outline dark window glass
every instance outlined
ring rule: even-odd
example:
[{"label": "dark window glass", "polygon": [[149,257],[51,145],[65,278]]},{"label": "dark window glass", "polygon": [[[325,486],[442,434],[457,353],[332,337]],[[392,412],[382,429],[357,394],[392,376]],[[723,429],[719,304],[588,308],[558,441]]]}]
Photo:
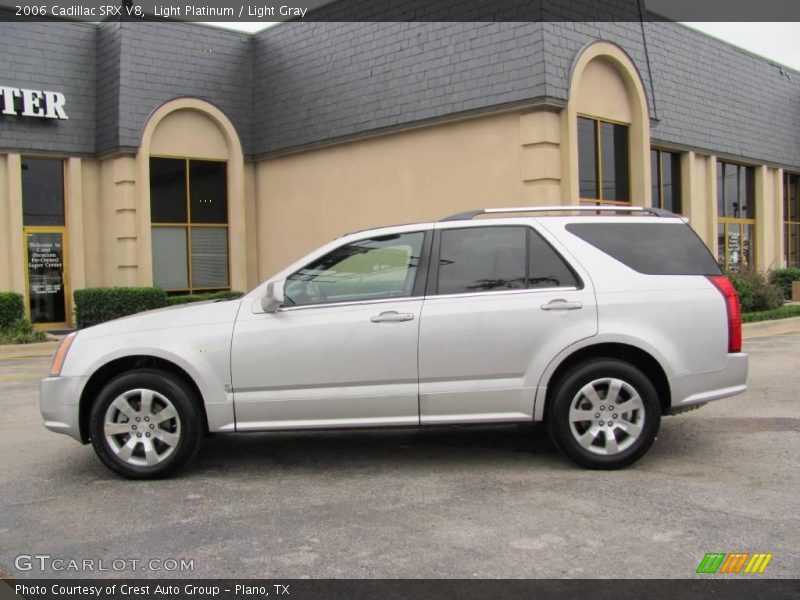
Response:
[{"label": "dark window glass", "polygon": [[212,223],[223,224],[228,222],[227,197],[227,166],[226,162],[190,160],[190,168],[191,223]]},{"label": "dark window glass", "polygon": [[186,161],[182,159],[158,158],[150,158],[150,169],[151,221],[155,223],[184,223],[188,222],[186,195]]},{"label": "dark window glass", "polygon": [[651,155],[651,166],[653,195],[652,200],[654,206],[679,214],[682,212],[681,178],[680,163],[680,154],[676,153],[658,150],[652,150]]},{"label": "dark window glass", "polygon": [[797,214],[798,210],[800,207],[795,205],[800,203],[800,198],[795,197],[796,193],[795,188],[797,187],[796,178],[799,176],[789,173],[784,173],[783,202],[783,212],[785,221],[795,221],[799,220]]},{"label": "dark window glass", "polygon": [[800,268],[800,175],[792,173],[784,173],[783,209],[785,225],[784,236],[784,250],[786,267]]},{"label": "dark window glass", "polygon": [[524,289],[526,282],[526,227],[476,227],[460,229],[442,230],[438,278],[438,294],[464,293],[509,289]]},{"label": "dark window glass", "polygon": [[651,150],[651,192],[652,206],[659,208],[663,208],[661,193],[660,168],[660,151],[656,150]]},{"label": "dark window glass", "polygon": [[755,176],[753,168],[729,163],[717,162],[718,216],[730,218],[755,219]]},{"label": "dark window glass", "polygon": [[664,161],[663,168],[664,178],[663,191],[664,197],[663,208],[677,214],[682,213],[682,198],[681,191],[682,183],[681,179],[680,154],[676,153],[666,152],[663,153]]},{"label": "dark window glass", "polygon": [[636,271],[647,274],[660,275],[720,275],[720,270],[712,255],[694,231],[687,224],[676,221],[665,223],[573,223],[566,226],[568,231]]},{"label": "dark window glass", "polygon": [[576,277],[560,256],[553,249],[537,232],[531,229],[529,233],[530,238],[529,243],[528,288],[575,287],[579,287]]},{"label": "dark window glass", "polygon": [[593,120],[584,118],[578,118],[578,125],[579,180],[580,192],[580,198],[600,198],[599,193],[597,175],[597,165],[596,128],[597,122]]},{"label": "dark window glass", "polygon": [[739,200],[739,180],[737,168],[733,165],[724,165],[724,178],[723,182],[725,199],[724,215],[728,217],[741,218],[741,206]]},{"label": "dark window glass", "polygon": [[786,266],[789,267],[800,268],[800,224],[787,224],[785,227],[785,244]]},{"label": "dark window glass", "polygon": [[64,212],[64,184],[63,161],[55,159],[30,159],[24,158],[21,165],[22,175],[23,226],[61,226],[65,225]]},{"label": "dark window glass", "polygon": [[628,130],[627,126],[603,122],[601,133],[601,152],[603,199],[607,200],[626,201],[630,200],[629,187],[628,141]]},{"label": "dark window glass", "polygon": [[302,305],[352,301],[360,301],[407,297],[412,295],[425,233],[420,232],[390,235],[358,241],[338,248],[308,265],[287,278],[284,293],[288,304]]},{"label": "dark window glass", "polygon": [[740,203],[742,207],[742,218],[755,219],[756,215],[755,210],[755,170],[751,167],[739,166],[740,176],[743,180],[740,184]]}]

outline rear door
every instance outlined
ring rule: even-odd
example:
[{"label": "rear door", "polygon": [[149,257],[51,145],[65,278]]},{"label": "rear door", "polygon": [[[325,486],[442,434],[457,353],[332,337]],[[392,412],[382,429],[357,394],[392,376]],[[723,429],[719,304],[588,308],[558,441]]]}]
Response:
[{"label": "rear door", "polygon": [[571,266],[553,246],[554,239],[526,224],[483,225],[440,225],[434,236],[430,274],[421,316],[419,344],[420,420],[422,424],[503,421],[528,421],[532,419],[535,393],[541,374],[555,355],[574,342],[595,335],[597,331],[597,311],[591,280],[575,265]]}]

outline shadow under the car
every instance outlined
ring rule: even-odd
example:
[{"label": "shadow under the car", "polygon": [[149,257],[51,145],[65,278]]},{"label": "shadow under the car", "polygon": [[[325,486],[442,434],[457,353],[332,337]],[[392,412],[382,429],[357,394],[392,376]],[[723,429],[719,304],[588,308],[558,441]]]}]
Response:
[{"label": "shadow under the car", "polygon": [[196,473],[261,465],[276,467],[308,468],[313,469],[350,466],[356,468],[432,460],[454,460],[470,463],[495,462],[505,456],[510,459],[523,453],[530,456],[538,455],[550,462],[562,460],[542,426],[511,425],[393,429],[372,429],[293,431],[258,433],[212,434],[205,439],[197,456],[187,469]]}]

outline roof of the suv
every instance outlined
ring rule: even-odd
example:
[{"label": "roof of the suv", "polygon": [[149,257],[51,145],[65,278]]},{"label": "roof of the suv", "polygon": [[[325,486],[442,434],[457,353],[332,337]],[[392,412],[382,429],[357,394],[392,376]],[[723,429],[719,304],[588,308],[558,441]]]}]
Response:
[{"label": "roof of the suv", "polygon": [[567,212],[590,213],[610,212],[643,213],[658,217],[670,217],[674,218],[679,216],[667,210],[656,208],[633,206],[591,205],[574,205],[572,206],[547,206],[525,207],[490,208],[477,209],[451,215],[440,220],[439,222],[470,220],[477,216],[483,215],[523,213],[550,213]]},{"label": "roof of the suv", "polygon": [[482,223],[506,222],[510,219],[526,218],[510,216],[522,213],[537,213],[534,218],[563,217],[571,215],[557,213],[578,213],[577,217],[595,217],[612,213],[624,213],[632,217],[642,217],[671,218],[687,222],[687,218],[663,209],[646,207],[602,205],[593,206],[585,205],[571,205],[567,206],[550,206],[491,208],[476,209],[451,215],[437,221],[425,221],[372,227],[354,231],[343,234],[340,238],[367,232],[384,231],[388,234],[408,230],[414,226],[433,227],[438,223],[446,223],[471,220],[479,216],[497,216],[493,219],[480,219]]}]

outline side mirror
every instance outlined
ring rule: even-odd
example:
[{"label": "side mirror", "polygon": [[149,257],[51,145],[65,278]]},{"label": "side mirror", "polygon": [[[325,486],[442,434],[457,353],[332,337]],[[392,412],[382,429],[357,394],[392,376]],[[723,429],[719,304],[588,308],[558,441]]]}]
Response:
[{"label": "side mirror", "polygon": [[264,311],[268,313],[276,313],[285,301],[284,290],[285,281],[278,281],[267,284],[266,293],[261,300],[261,304]]}]

